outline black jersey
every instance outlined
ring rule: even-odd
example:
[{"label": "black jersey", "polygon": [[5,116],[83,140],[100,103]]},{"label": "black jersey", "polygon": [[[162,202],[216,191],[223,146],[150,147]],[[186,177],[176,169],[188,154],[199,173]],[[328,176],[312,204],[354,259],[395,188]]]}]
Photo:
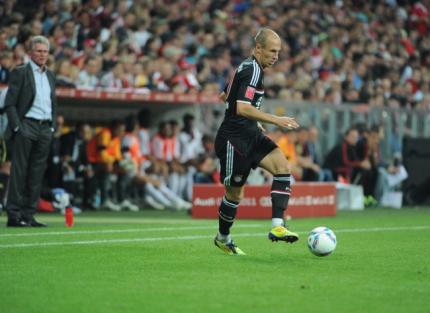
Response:
[{"label": "black jersey", "polygon": [[263,79],[263,70],[257,61],[254,56],[252,56],[241,63],[239,67],[235,71],[233,76],[224,90],[226,97],[226,108],[224,120],[219,130],[220,133],[231,136],[249,136],[258,131],[257,121],[248,119],[237,114],[237,101],[248,103],[260,110],[260,108],[264,94]]}]

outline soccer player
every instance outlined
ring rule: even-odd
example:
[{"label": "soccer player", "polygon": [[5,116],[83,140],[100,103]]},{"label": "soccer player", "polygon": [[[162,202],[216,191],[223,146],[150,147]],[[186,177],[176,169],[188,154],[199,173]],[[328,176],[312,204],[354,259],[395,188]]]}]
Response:
[{"label": "soccer player", "polygon": [[275,143],[263,134],[263,129],[260,122],[273,124],[281,128],[294,129],[300,126],[293,117],[271,115],[260,110],[264,93],[263,82],[263,70],[274,65],[278,58],[281,47],[281,39],[272,29],[262,28],[258,32],[255,38],[255,45],[252,56],[243,61],[234,73],[232,78],[219,97],[226,103],[225,117],[217,133],[215,144],[216,153],[221,162],[221,178],[225,188],[225,193],[219,209],[219,231],[214,240],[215,245],[227,254],[234,255],[246,254],[233,242],[230,236],[230,229],[233,224],[238,206],[243,197],[244,186],[251,169],[259,166],[270,172],[273,176],[273,181],[271,189],[272,209],[272,227],[268,236],[271,241],[282,241],[293,243],[299,239],[298,235],[288,230],[285,225],[283,218],[284,211],[287,207],[290,194],[290,173],[287,160]]}]

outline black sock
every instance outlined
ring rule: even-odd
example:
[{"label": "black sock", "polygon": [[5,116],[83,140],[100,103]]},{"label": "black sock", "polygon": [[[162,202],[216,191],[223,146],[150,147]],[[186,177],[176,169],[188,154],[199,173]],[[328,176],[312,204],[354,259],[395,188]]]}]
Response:
[{"label": "black sock", "polygon": [[273,175],[273,181],[271,189],[272,209],[272,218],[283,218],[284,212],[287,208],[290,195],[291,191],[290,186],[290,181],[292,175],[288,174]]},{"label": "black sock", "polygon": [[226,199],[226,197],[223,197],[221,204],[219,208],[219,231],[221,235],[228,235],[230,232],[230,228],[233,224],[236,215],[237,209],[239,202],[234,201]]}]

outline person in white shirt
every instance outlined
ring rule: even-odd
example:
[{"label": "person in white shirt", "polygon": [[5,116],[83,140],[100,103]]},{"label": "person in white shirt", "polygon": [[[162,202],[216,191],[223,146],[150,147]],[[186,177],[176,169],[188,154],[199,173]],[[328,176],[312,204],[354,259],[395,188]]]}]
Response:
[{"label": "person in white shirt", "polygon": [[180,161],[186,168],[186,178],[185,191],[187,200],[192,200],[192,188],[194,181],[194,176],[196,172],[196,166],[198,162],[199,154],[203,153],[204,149],[202,145],[202,135],[200,131],[194,126],[195,117],[191,114],[188,113],[183,116],[183,128],[179,134],[178,137],[180,152]]},{"label": "person in white shirt", "polygon": [[8,89],[5,100],[5,109],[8,119],[8,126],[5,133],[5,139],[9,141],[12,165],[6,208],[8,215],[7,227],[43,227],[47,225],[36,221],[34,217],[40,195],[44,173],[56,122],[55,76],[48,68],[46,64],[49,54],[49,40],[42,36],[36,36],[31,39],[30,46],[30,62],[13,70],[10,77]]}]

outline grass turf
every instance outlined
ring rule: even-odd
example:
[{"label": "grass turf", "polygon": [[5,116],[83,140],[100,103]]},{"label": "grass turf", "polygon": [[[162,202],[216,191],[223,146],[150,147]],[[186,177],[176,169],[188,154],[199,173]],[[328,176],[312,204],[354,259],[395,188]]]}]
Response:
[{"label": "grass turf", "polygon": [[[391,312],[429,312],[430,286],[430,208],[408,208],[401,210],[372,209],[361,212],[340,212],[336,218],[298,219],[290,222],[292,229],[299,232],[301,239],[297,244],[271,243],[266,239],[270,221],[237,221],[232,232],[236,242],[248,256],[226,256],[214,246],[212,240],[217,228],[217,220],[193,220],[181,213],[143,211],[139,213],[86,213],[76,217],[76,226],[69,229],[63,226],[63,216],[39,215],[39,220],[50,223],[47,229],[12,229],[4,227],[5,217],[0,218],[0,312],[5,313],[60,313],[101,312],[105,313],[148,312],[267,312],[274,311],[299,313],[304,312]],[[332,228],[337,235],[338,246],[333,255],[321,258],[311,255],[306,245],[306,234],[311,228],[323,225]]]}]

